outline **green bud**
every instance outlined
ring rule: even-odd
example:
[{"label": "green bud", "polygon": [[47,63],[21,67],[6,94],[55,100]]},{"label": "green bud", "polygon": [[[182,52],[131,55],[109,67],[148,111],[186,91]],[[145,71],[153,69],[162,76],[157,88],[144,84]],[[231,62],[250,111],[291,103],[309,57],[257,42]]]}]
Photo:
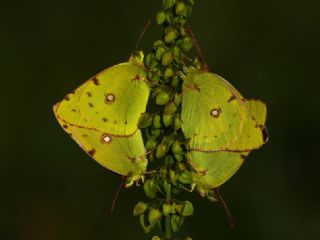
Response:
[{"label": "green bud", "polygon": [[174,154],[175,159],[180,162],[183,161],[184,157],[183,159],[183,155],[179,154]]},{"label": "green bud", "polygon": [[133,213],[134,216],[137,216],[142,214],[147,210],[148,206],[148,205],[143,202],[139,202],[134,208]]},{"label": "green bud", "polygon": [[163,55],[166,51],[167,50],[163,47],[159,47],[156,52],[156,58],[160,61],[161,60]]},{"label": "green bud", "polygon": [[150,137],[146,143],[146,149],[147,151],[152,149],[156,147],[157,146],[157,142],[156,139],[151,137],[151,139]]},{"label": "green bud", "polygon": [[167,175],[168,171],[166,167],[162,167],[160,170],[160,176],[162,179],[166,179],[167,177]]},{"label": "green bud", "polygon": [[145,181],[144,186],[144,190],[147,197],[152,199],[156,197],[157,193],[157,187],[156,183],[154,179],[149,179]]},{"label": "green bud", "polygon": [[175,171],[171,170],[170,170],[169,174],[170,180],[175,186],[176,184],[177,178],[178,178],[176,174],[175,175]]},{"label": "green bud", "polygon": [[193,45],[193,42],[191,38],[187,37],[185,37],[182,41],[181,45],[182,49],[186,52],[192,49]]},{"label": "green bud", "polygon": [[180,27],[179,32],[180,30],[180,34],[183,38],[184,37],[187,35],[186,29],[184,27]]},{"label": "green bud", "polygon": [[165,35],[164,40],[167,44],[172,43],[177,37],[177,35],[175,31],[173,30],[169,30]]},{"label": "green bud", "polygon": [[[153,240],[161,240],[161,238],[157,236],[153,236],[152,239]],[[187,238],[186,240],[188,240]],[[192,239],[191,238],[191,240],[192,240]]]},{"label": "green bud", "polygon": [[160,220],[161,220],[162,216],[162,212],[157,209],[151,209],[148,216],[148,219],[151,225],[155,224],[156,223]]},{"label": "green bud", "polygon": [[[175,18],[175,21],[181,25],[184,26],[187,22],[187,18],[181,15],[181,16]],[[189,13],[185,12],[185,16],[186,15]]]},{"label": "green bud", "polygon": [[164,11],[160,11],[157,15],[156,17],[156,21],[158,25],[160,25],[164,23],[166,19],[166,13]]},{"label": "green bud", "polygon": [[172,188],[172,185],[166,181],[164,181],[163,186],[163,188],[166,194],[170,193]]},{"label": "green bud", "polygon": [[174,16],[172,12],[168,12],[167,15],[166,19],[169,24],[173,24],[174,22]]},{"label": "green bud", "polygon": [[173,48],[173,54],[176,58],[180,58],[181,56],[181,51],[179,47],[175,46]]},{"label": "green bud", "polygon": [[167,114],[173,114],[177,111],[177,107],[174,102],[171,102],[167,104],[164,109],[164,113]]},{"label": "green bud", "polygon": [[179,181],[184,184],[192,184],[193,180],[192,175],[189,171],[184,171],[179,177]]},{"label": "green bud", "polygon": [[154,42],[153,45],[153,46],[155,49],[166,45],[165,44],[162,40],[158,40]]},{"label": "green bud", "polygon": [[183,152],[183,150],[181,146],[180,145],[179,141],[177,140],[176,140],[173,145],[172,148],[172,152],[176,154],[179,154]]},{"label": "green bud", "polygon": [[165,216],[169,216],[170,214],[174,214],[176,212],[175,209],[175,204],[165,204],[167,203],[163,204],[162,209],[163,213]]},{"label": "green bud", "polygon": [[154,57],[154,54],[153,53],[149,53],[146,57],[145,62],[147,67],[150,67]]},{"label": "green bud", "polygon": [[182,119],[181,121],[180,117],[175,117],[174,124],[174,128],[176,131],[180,129],[182,125]]},{"label": "green bud", "polygon": [[156,104],[159,105],[166,105],[170,100],[170,95],[166,92],[162,92],[157,96],[156,100]]},{"label": "green bud", "polygon": [[144,128],[148,127],[152,125],[152,114],[148,113],[143,113],[140,117],[138,125],[139,128]]},{"label": "green bud", "polygon": [[180,162],[177,164],[178,170],[182,172],[186,170],[185,164],[181,162]]},{"label": "green bud", "polygon": [[186,15],[186,10],[187,12],[186,6],[184,2],[179,2],[176,6],[175,11],[177,15]]},{"label": "green bud", "polygon": [[177,87],[179,86],[180,80],[178,76],[176,76],[172,79],[171,84],[172,86],[176,88]]},{"label": "green bud", "polygon": [[158,145],[156,152],[156,157],[159,159],[163,158],[166,154],[167,152],[167,145],[166,145],[162,143]]},{"label": "green bud", "polygon": [[165,71],[164,76],[165,79],[167,79],[173,76],[174,76],[174,72],[173,69],[168,67]]},{"label": "green bud", "polygon": [[160,114],[159,116],[158,114],[154,116],[153,121],[153,125],[155,129],[157,129],[161,128],[161,119]]},{"label": "green bud", "polygon": [[185,201],[183,205],[182,211],[179,212],[179,214],[185,217],[193,215],[194,209],[192,203],[188,201]]},{"label": "green bud", "polygon": [[181,104],[182,100],[182,95],[180,94],[175,94],[175,97],[174,101],[177,106],[179,106]]},{"label": "green bud", "polygon": [[170,114],[164,114],[163,117],[163,122],[166,127],[167,127],[171,126],[173,122],[173,118],[174,116]]},{"label": "green bud", "polygon": [[173,215],[171,218],[171,224],[172,230],[173,232],[177,232],[180,228],[182,225],[184,221],[184,217],[176,215]]},{"label": "green bud", "polygon": [[168,51],[166,52],[162,55],[162,65],[164,66],[168,66],[170,63],[171,65],[171,63],[173,59],[172,54]]}]

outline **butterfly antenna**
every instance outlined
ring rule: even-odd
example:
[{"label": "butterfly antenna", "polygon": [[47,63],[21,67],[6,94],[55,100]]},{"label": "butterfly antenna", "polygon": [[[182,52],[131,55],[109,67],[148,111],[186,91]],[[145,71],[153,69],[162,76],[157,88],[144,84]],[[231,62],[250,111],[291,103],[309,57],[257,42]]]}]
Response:
[{"label": "butterfly antenna", "polygon": [[149,19],[145,24],[143,29],[141,33],[140,34],[135,47],[135,51],[133,52],[137,52],[138,49],[141,41],[144,35],[148,29],[151,23],[151,19]]},{"label": "butterfly antenna", "polygon": [[206,62],[203,54],[199,45],[197,41],[194,33],[191,27],[191,25],[189,25],[188,28],[189,35],[191,36],[193,42],[199,57],[201,62],[203,65],[203,69],[207,71],[208,71],[208,66]]},{"label": "butterfly antenna", "polygon": [[121,176],[121,182],[117,189],[115,194],[114,197],[110,211],[112,213],[114,209],[119,196],[120,192],[124,185],[126,178],[126,176]]},{"label": "butterfly antenna", "polygon": [[219,192],[219,190],[218,188],[215,192],[218,199],[222,204],[224,208],[228,218],[228,220],[230,227],[234,227],[235,225],[232,215],[229,208],[228,207],[226,203],[222,197]]}]

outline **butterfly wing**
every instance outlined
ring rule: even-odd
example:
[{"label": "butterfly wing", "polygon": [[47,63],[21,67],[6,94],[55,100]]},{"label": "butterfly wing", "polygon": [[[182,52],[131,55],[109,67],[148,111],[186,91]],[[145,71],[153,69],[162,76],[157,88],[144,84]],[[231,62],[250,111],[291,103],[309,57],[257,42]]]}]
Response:
[{"label": "butterfly wing", "polygon": [[56,116],[60,124],[71,137],[94,159],[99,163],[110,170],[122,175],[135,174],[140,174],[145,171],[147,163],[144,145],[140,131],[137,126],[140,115],[145,111],[149,94],[149,89],[145,80],[146,76],[143,67],[132,61],[130,61],[107,69],[92,78],[78,88],[72,93],[67,95],[61,102],[55,105],[54,110]]},{"label": "butterfly wing", "polygon": [[[264,125],[257,124],[257,119],[253,116],[251,111],[248,107],[247,100],[242,97],[238,91],[225,80],[217,75],[212,73],[196,71],[191,71],[184,80],[183,88],[182,111],[182,119],[183,123],[182,128],[186,138],[190,139],[190,149],[194,150],[210,152],[221,151],[236,151],[243,152],[252,150],[258,148],[265,143],[266,139],[263,133]],[[258,101],[259,105],[259,110],[261,114],[265,114],[265,106],[262,102]],[[255,100],[250,100],[250,104],[254,104]],[[265,118],[265,115],[261,117]]]},{"label": "butterfly wing", "polygon": [[[205,193],[222,185],[228,180],[236,173],[250,153],[250,151],[241,152],[223,151],[214,152],[194,151],[190,151],[190,163],[194,170],[193,174],[193,178],[200,193]],[[260,101],[253,100],[249,100],[245,102],[245,103],[249,112],[256,121],[259,126],[265,126],[266,118],[266,107],[264,103]]]}]

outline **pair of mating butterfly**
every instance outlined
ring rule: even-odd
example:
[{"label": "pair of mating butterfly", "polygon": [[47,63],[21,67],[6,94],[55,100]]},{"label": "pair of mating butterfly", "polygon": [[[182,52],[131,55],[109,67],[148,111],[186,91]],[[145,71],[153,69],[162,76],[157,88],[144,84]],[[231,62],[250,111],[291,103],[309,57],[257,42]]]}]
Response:
[{"label": "pair of mating butterfly", "polygon": [[[60,102],[54,106],[54,112],[60,124],[71,137],[95,160],[103,166],[112,171],[121,175],[128,176],[134,181],[140,179],[146,171],[148,162],[142,136],[138,124],[141,114],[145,113],[149,97],[150,89],[148,85],[147,74],[142,60],[132,56],[129,61],[109,68],[96,75],[67,96]],[[193,181],[200,193],[204,195],[227,181],[238,169],[251,151],[260,147],[266,142],[265,130],[266,112],[266,107],[263,102],[256,100],[246,100],[241,95],[231,84],[216,74],[192,69],[185,77],[183,81],[182,108],[181,112],[182,130],[186,138],[190,140],[190,163],[193,169]]]}]

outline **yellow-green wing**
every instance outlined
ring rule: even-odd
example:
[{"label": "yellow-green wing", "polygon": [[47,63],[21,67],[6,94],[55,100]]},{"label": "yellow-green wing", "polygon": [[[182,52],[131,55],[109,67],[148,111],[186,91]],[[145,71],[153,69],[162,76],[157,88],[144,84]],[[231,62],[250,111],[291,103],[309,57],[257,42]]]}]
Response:
[{"label": "yellow-green wing", "polygon": [[145,150],[142,137],[137,125],[141,113],[145,112],[149,94],[149,89],[145,80],[146,75],[142,65],[137,62],[133,57],[129,62],[120,64],[105,70],[89,80],[74,91],[66,96],[63,100],[54,106],[54,112],[60,124],[83,149],[99,163],[110,170],[122,175],[131,175],[132,178],[137,177],[145,171],[147,163]]},{"label": "yellow-green wing", "polygon": [[197,189],[201,192],[206,192],[216,188],[225,183],[229,179],[236,173],[243,163],[249,152],[245,152],[241,153],[237,152],[225,152],[227,151],[209,153],[205,152],[192,151],[190,156],[192,160],[189,162],[194,169],[193,176],[193,181],[195,182]]},{"label": "yellow-green wing", "polygon": [[58,121],[64,129],[79,145],[82,149],[101,165],[116,173],[127,176],[129,175],[138,176],[145,173],[147,162],[144,145],[140,130],[136,131],[133,135],[124,137],[113,136],[97,130],[70,124],[61,119],[57,116]]},{"label": "yellow-green wing", "polygon": [[145,112],[149,94],[149,88],[146,82],[146,73],[142,66],[131,60],[131,61],[114,66],[103,71],[85,83],[68,96],[60,103],[56,106],[56,114],[61,119],[68,123],[78,126],[92,128],[116,136],[126,136],[131,135],[136,132],[139,118],[141,114]]},{"label": "yellow-green wing", "polygon": [[[234,152],[226,151],[214,152],[210,152],[190,151],[190,163],[194,170],[193,175],[193,180],[196,184],[197,188],[199,192],[205,194],[225,183],[228,180],[237,172],[250,152]],[[260,101],[254,100],[247,100],[245,103],[247,107],[253,118],[255,118],[259,126],[264,126],[266,121],[266,108],[264,103]]]},{"label": "yellow-green wing", "polygon": [[[182,120],[183,122],[182,129],[186,137],[190,139],[190,149],[194,150],[210,152],[221,151],[227,151],[244,152],[259,148],[266,140],[263,133],[264,125],[257,124],[257,120],[252,114],[248,106],[247,102],[233,86],[225,80],[216,74],[194,70],[187,75],[184,81],[183,88],[182,111]],[[265,105],[258,101],[259,105],[259,113],[265,114]],[[250,100],[250,104],[255,104],[254,100]],[[258,116],[265,119],[265,116]]]}]

